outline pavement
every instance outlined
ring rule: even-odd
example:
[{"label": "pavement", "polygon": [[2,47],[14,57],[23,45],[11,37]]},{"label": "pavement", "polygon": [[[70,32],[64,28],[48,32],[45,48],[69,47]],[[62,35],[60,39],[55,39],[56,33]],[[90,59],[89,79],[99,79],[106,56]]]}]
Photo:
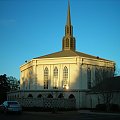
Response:
[{"label": "pavement", "polygon": [[78,110],[79,113],[90,114],[94,114],[98,115],[96,114],[101,115],[119,115],[120,117],[120,113],[115,113],[109,112],[111,113],[101,112],[96,112],[88,110]]},{"label": "pavement", "polygon": [[[94,115],[113,115],[120,116],[120,113],[111,113],[113,112],[109,113],[103,112],[98,112],[87,110],[80,110],[76,111],[58,111],[52,114],[72,114],[77,113],[86,114],[91,115],[89,114]],[[27,112],[27,111],[24,113],[38,114],[51,114],[51,112]]]},{"label": "pavement", "polygon": [[0,114],[0,120],[39,120],[37,119],[44,120],[120,120],[120,114],[112,113],[104,113],[94,112],[87,110],[81,110],[77,111],[57,111],[56,113],[48,112],[36,112],[24,111],[23,114],[19,115],[15,114]]}]

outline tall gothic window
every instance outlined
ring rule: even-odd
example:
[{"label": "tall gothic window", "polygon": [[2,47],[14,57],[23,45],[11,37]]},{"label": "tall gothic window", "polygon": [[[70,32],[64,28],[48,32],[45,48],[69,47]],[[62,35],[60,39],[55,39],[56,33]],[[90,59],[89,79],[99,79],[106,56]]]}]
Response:
[{"label": "tall gothic window", "polygon": [[25,88],[27,91],[28,87],[28,79],[26,77],[25,82]]},{"label": "tall gothic window", "polygon": [[101,82],[103,79],[103,68],[101,66],[99,69],[99,76]]},{"label": "tall gothic window", "polygon": [[69,47],[69,39],[67,37],[66,42],[66,47]]},{"label": "tall gothic window", "polygon": [[98,84],[101,80],[100,72],[101,72],[99,67],[97,66],[95,69],[95,84]]},{"label": "tall gothic window", "polygon": [[47,66],[44,70],[44,89],[48,89],[48,78],[49,72]]},{"label": "tall gothic window", "polygon": [[74,45],[74,40],[72,39],[71,38],[70,45],[72,49]]},{"label": "tall gothic window", "polygon": [[64,88],[68,87],[68,68],[65,66],[63,70],[63,88]]},{"label": "tall gothic window", "polygon": [[103,79],[105,80],[107,77],[107,69],[108,68],[104,67],[103,72]]},{"label": "tall gothic window", "polygon": [[29,86],[28,86],[30,90],[33,83],[33,79],[32,78],[33,74],[31,69],[29,72]]},{"label": "tall gothic window", "polygon": [[22,86],[25,91],[25,81],[23,76],[22,78],[22,83],[23,81]]},{"label": "tall gothic window", "polygon": [[95,84],[97,84],[99,80],[98,69],[96,66],[95,71]]},{"label": "tall gothic window", "polygon": [[89,67],[87,70],[87,77],[88,89],[92,88],[91,87],[91,69]]},{"label": "tall gothic window", "polygon": [[57,67],[55,67],[53,72],[54,80],[54,89],[58,89],[58,71]]}]

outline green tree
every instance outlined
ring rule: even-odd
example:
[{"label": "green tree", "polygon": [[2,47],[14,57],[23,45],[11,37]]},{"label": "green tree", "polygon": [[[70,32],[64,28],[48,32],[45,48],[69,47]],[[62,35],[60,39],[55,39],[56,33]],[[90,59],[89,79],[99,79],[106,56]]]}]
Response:
[{"label": "green tree", "polygon": [[20,84],[19,80],[18,80],[14,77],[13,76],[9,76],[8,78],[7,76],[8,83],[9,81],[10,90],[12,91],[19,90],[20,86]]},{"label": "green tree", "polygon": [[8,82],[6,74],[2,75],[0,75],[0,103],[1,103],[5,100],[7,99],[7,92],[11,91],[10,90],[10,87]]}]

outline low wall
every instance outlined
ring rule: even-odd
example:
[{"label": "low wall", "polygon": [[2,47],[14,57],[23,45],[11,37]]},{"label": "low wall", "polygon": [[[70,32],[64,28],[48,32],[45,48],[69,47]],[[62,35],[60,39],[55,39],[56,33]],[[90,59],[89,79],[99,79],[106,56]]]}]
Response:
[{"label": "low wall", "polygon": [[75,109],[76,107],[76,100],[74,99],[67,99],[61,98],[63,99],[55,98],[57,99],[53,98],[17,98],[19,99],[15,99],[22,105],[20,106],[27,107],[33,107],[48,108],[62,108],[71,109]]}]

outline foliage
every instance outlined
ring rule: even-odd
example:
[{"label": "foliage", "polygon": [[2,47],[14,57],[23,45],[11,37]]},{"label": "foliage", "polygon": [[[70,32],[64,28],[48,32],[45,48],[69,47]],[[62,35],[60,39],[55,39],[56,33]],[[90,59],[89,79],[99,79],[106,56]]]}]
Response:
[{"label": "foliage", "polygon": [[105,107],[106,105],[106,110],[109,111],[110,109],[110,105],[112,100],[114,96],[113,87],[110,86],[112,86],[112,82],[114,78],[115,77],[110,77],[112,78],[106,78],[106,79],[101,81],[92,88],[92,92],[97,95],[99,99],[98,98],[98,103],[103,103],[103,104],[100,104],[100,107],[103,106],[104,103]]},{"label": "foliage", "polygon": [[113,112],[120,111],[120,108],[118,104],[110,104],[110,111],[115,111]]},{"label": "foliage", "polygon": [[[117,104],[110,104],[109,106],[109,110],[113,112],[117,112],[116,111],[118,112],[120,109],[119,105]],[[106,104],[97,104],[96,106],[96,110],[101,111],[107,111],[107,107]]]},{"label": "foliage", "polygon": [[96,110],[101,111],[106,111],[106,105],[104,104],[97,104],[96,106]]},{"label": "foliage", "polygon": [[8,82],[7,79],[6,74],[2,75],[0,75],[0,103],[4,101],[5,100],[7,96],[7,92],[10,91],[10,87]]},{"label": "foliage", "polygon": [[20,89],[19,88],[20,83],[15,77],[11,76],[10,76],[8,77],[7,78],[7,79],[9,83],[10,89],[12,91]]},{"label": "foliage", "polygon": [[12,90],[18,90],[19,88],[20,83],[16,78],[11,76],[9,77],[8,78],[6,74],[2,75],[0,75],[0,103],[1,103],[5,100],[7,99],[7,92],[12,91],[10,90],[14,91]]}]

